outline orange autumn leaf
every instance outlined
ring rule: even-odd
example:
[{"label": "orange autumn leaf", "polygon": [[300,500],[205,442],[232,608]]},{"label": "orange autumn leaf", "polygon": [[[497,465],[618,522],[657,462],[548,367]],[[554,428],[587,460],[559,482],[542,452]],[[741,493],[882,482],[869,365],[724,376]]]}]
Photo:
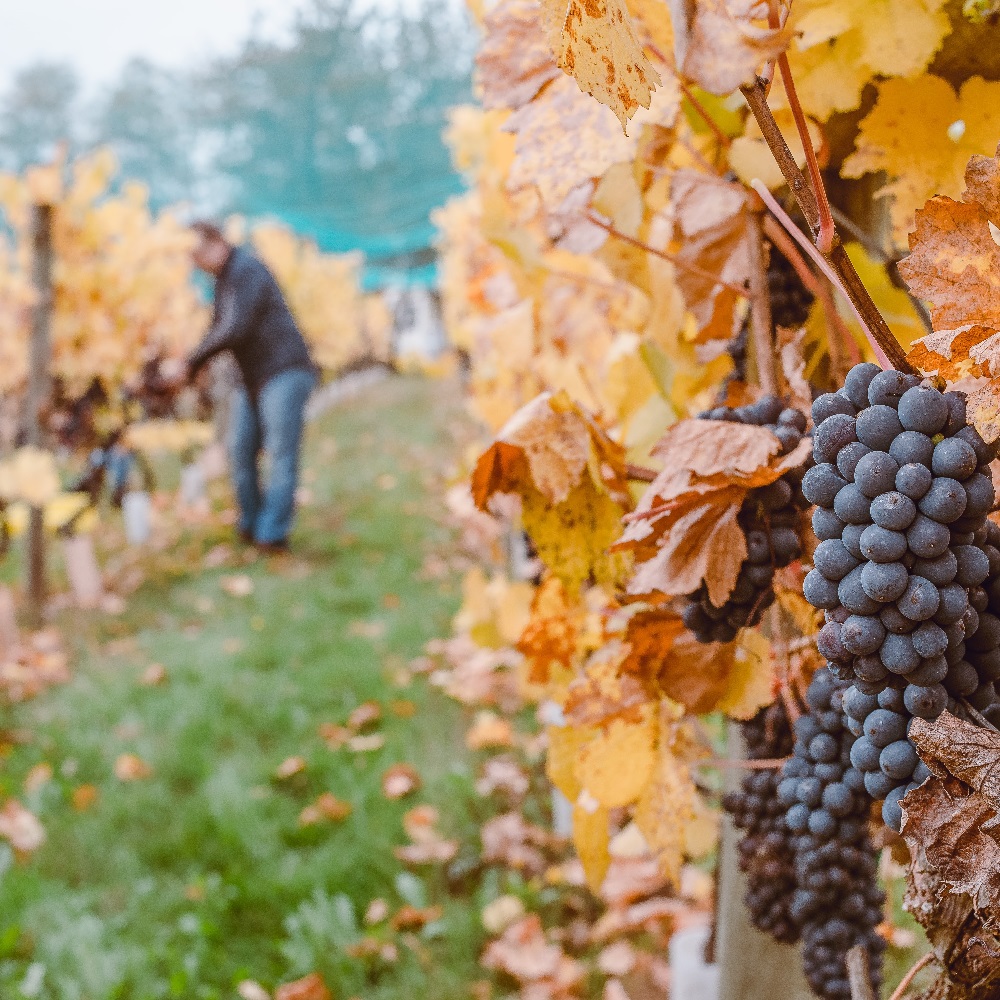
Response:
[{"label": "orange autumn leaf", "polygon": [[1000,437],[1000,276],[1000,248],[996,241],[1000,219],[1000,150],[995,157],[974,156],[966,167],[966,188],[961,203],[942,196],[932,198],[916,215],[916,229],[910,236],[911,255],[900,264],[900,271],[914,294],[930,303],[934,333],[917,342],[908,356],[912,363],[924,370],[954,381],[969,376],[982,380],[968,395],[967,413],[974,426],[988,442]]},{"label": "orange autumn leaf", "polygon": [[466,734],[465,741],[467,747],[472,751],[490,748],[508,748],[513,746],[515,742],[512,724],[509,720],[489,711],[483,711],[478,713],[471,727]]},{"label": "orange autumn leaf", "polygon": [[299,826],[306,826],[315,825],[324,821],[339,822],[349,817],[353,811],[353,807],[351,803],[339,799],[330,792],[324,792],[311,804],[305,807],[301,812],[299,818]]},{"label": "orange autumn leaf", "polygon": [[275,994],[275,1000],[333,1000],[333,997],[322,976],[318,973],[311,973],[305,977],[290,983],[279,986]]},{"label": "orange autumn leaf", "polygon": [[363,703],[352,710],[347,719],[347,727],[352,731],[357,732],[378,723],[382,716],[382,708],[377,702],[369,701]]},{"label": "orange autumn leaf", "polygon": [[148,764],[135,754],[126,753],[119,756],[116,760],[114,766],[114,772],[119,781],[126,782],[132,782],[147,779],[152,776],[152,769]]},{"label": "orange autumn leaf", "polygon": [[517,642],[517,649],[526,657],[528,664],[528,679],[533,683],[547,683],[555,666],[569,671],[577,651],[577,642],[582,623],[578,612],[569,602],[565,588],[557,577],[548,577],[537,590],[533,602],[530,621]]},{"label": "orange autumn leaf", "polygon": [[72,807],[79,812],[84,812],[91,808],[97,801],[99,797],[99,790],[93,784],[85,784],[77,787],[73,790],[71,797]]},{"label": "orange autumn leaf", "polygon": [[420,930],[428,924],[438,920],[443,916],[443,907],[437,906],[419,908],[408,904],[402,907],[391,919],[390,923],[394,930],[401,931],[415,931]]}]

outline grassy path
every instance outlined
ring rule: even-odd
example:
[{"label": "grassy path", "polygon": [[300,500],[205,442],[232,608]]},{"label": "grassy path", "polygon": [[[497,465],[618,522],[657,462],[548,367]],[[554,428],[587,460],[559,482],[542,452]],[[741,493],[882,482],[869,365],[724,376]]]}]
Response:
[{"label": "grassy path", "polygon": [[[236,983],[250,977],[269,987],[318,969],[337,998],[467,997],[480,944],[476,901],[450,894],[440,869],[410,873],[393,857],[392,847],[406,842],[401,816],[420,801],[441,806],[444,830],[469,842],[480,819],[457,709],[419,681],[408,685],[405,665],[430,637],[444,633],[458,597],[453,573],[428,573],[427,556],[448,558],[449,534],[434,520],[446,458],[460,448],[461,418],[447,386],[397,378],[328,413],[310,429],[305,479],[315,498],[302,512],[293,559],[244,563],[239,552],[214,569],[204,555],[229,537],[222,526],[190,528],[172,550],[149,557],[146,581],[118,619],[70,613],[60,622],[74,650],[74,681],[15,711],[13,720],[32,740],[9,749],[0,772],[3,793],[19,796],[46,824],[48,843],[25,865],[0,855],[0,997],[54,1000],[152,1000],[165,997],[234,998]],[[341,949],[358,940],[363,913],[376,897],[390,906],[443,904],[443,917],[418,933],[398,935],[383,925],[372,933],[397,945],[398,957],[348,958]],[[370,699],[383,705],[383,748],[362,752],[329,749],[317,733],[321,723],[342,723],[353,708]],[[324,791],[353,804],[353,814],[343,822],[300,827],[299,812]],[[423,790],[401,801],[386,800],[380,782],[386,767],[410,761],[423,778]],[[121,754],[135,754],[152,769],[145,780],[122,782],[113,771]],[[305,758],[306,769],[285,782],[274,778],[275,768],[294,754]],[[249,596],[228,595],[220,581],[238,572],[254,582]],[[139,682],[151,662],[164,665],[168,680],[156,687]],[[52,778],[25,792],[24,779],[37,765],[50,765]],[[81,786],[94,786],[97,798],[87,806]]]}]

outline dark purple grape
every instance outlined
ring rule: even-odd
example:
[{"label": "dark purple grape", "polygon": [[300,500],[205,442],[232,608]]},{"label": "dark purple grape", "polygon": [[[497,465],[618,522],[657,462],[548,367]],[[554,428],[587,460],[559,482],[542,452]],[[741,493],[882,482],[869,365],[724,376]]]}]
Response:
[{"label": "dark purple grape", "polygon": [[865,734],[876,747],[882,748],[897,740],[906,738],[907,721],[905,716],[885,709],[880,708],[871,713],[865,721],[864,728]]},{"label": "dark purple grape", "polygon": [[895,370],[885,370],[875,376],[869,386],[868,398],[871,405],[885,405],[896,406],[904,393],[915,384],[919,384],[919,379]]},{"label": "dark purple grape", "polygon": [[837,455],[836,464],[838,472],[848,481],[852,481],[858,464],[864,456],[871,453],[871,449],[860,442],[855,441],[846,445]]},{"label": "dark purple grape", "polygon": [[934,478],[930,470],[924,465],[916,463],[909,463],[900,467],[895,478],[895,488],[915,501],[920,500],[929,490]]},{"label": "dark purple grape", "polygon": [[888,449],[889,453],[901,467],[908,464],[918,464],[930,468],[935,444],[929,436],[915,431],[905,431],[894,439]]},{"label": "dark purple grape", "polygon": [[939,587],[947,585],[954,580],[958,571],[958,562],[953,550],[947,550],[944,554],[934,559],[917,559],[912,568],[914,574],[929,580]]},{"label": "dark purple grape", "polygon": [[879,653],[881,661],[887,670],[896,675],[905,675],[916,669],[920,665],[921,657],[914,647],[911,635],[903,635],[888,633],[884,639]]},{"label": "dark purple grape", "polygon": [[814,427],[813,442],[813,449],[814,457],[817,463],[835,463],[839,451],[846,445],[857,438],[855,428],[855,418],[844,414],[834,414]]},{"label": "dark purple grape", "polygon": [[814,425],[818,426],[834,415],[847,415],[853,417],[857,409],[847,398],[834,393],[827,393],[818,396],[812,405],[812,417]]},{"label": "dark purple grape", "polygon": [[875,405],[858,413],[853,429],[855,438],[874,450],[888,451],[893,441],[903,429],[895,410],[889,406]]},{"label": "dark purple grape", "polygon": [[932,462],[932,469],[935,476],[949,477],[956,480],[965,480],[975,473],[978,464],[978,460],[975,452],[971,445],[959,438],[945,438],[935,446]]},{"label": "dark purple grape", "polygon": [[944,554],[947,550],[951,540],[951,535],[947,526],[922,514],[918,514],[906,532],[908,546],[911,552],[919,558],[928,559],[936,558]]},{"label": "dark purple grape", "polygon": [[924,657],[934,657],[944,655],[948,645],[948,637],[945,631],[938,625],[932,622],[926,621],[914,630],[911,634],[912,643],[917,652]]},{"label": "dark purple grape", "polygon": [[949,413],[948,403],[940,392],[928,386],[916,386],[907,390],[900,399],[898,405],[899,420],[905,429],[921,432],[930,435],[936,434],[947,424]]},{"label": "dark purple grape", "polygon": [[905,531],[913,522],[917,513],[917,508],[913,500],[901,493],[893,490],[882,494],[872,501],[870,507],[870,517],[875,524],[886,529],[897,531]]},{"label": "dark purple grape", "polygon": [[822,507],[817,507],[814,511],[812,517],[812,527],[816,538],[820,541],[839,539],[845,524],[837,517],[833,511]]},{"label": "dark purple grape", "polygon": [[953,549],[957,562],[957,574],[954,580],[963,587],[977,587],[985,581],[989,573],[989,558],[983,550],[971,545],[960,545]]},{"label": "dark purple grape", "polygon": [[919,759],[915,749],[908,740],[900,740],[890,744],[881,751],[879,762],[882,772],[891,778],[901,781],[909,780]]},{"label": "dark purple grape", "polygon": [[802,481],[802,492],[808,502],[823,507],[832,507],[839,492],[849,484],[842,478],[833,464],[825,463],[813,466],[805,474]]},{"label": "dark purple grape", "polygon": [[949,524],[959,519],[966,509],[967,496],[962,484],[953,479],[945,477],[936,477],[927,493],[919,502],[919,509],[922,514],[942,524]]},{"label": "dark purple grape", "polygon": [[913,621],[919,622],[932,618],[939,609],[940,601],[940,596],[938,588],[928,580],[918,576],[911,576],[906,591],[897,601],[897,607],[903,615]]},{"label": "dark purple grape", "polygon": [[835,498],[833,505],[836,515],[847,524],[870,524],[872,501],[865,497],[855,484],[851,483],[840,489]]},{"label": "dark purple grape", "polygon": [[915,716],[927,719],[935,719],[944,711],[948,701],[948,695],[944,687],[939,684],[927,687],[910,684],[905,690],[904,697],[907,710]]},{"label": "dark purple grape", "polygon": [[860,563],[850,554],[839,539],[831,539],[820,543],[817,547],[814,554],[814,566],[829,580],[840,580]]},{"label": "dark purple grape", "polygon": [[807,574],[803,583],[803,594],[806,600],[814,607],[821,609],[834,608],[839,604],[838,589],[837,583],[826,579],[819,571],[814,569]]},{"label": "dark purple grape", "polygon": [[898,600],[905,592],[909,583],[909,573],[902,563],[885,563],[867,562],[862,569],[861,577],[862,587],[869,598],[880,603],[888,603]]},{"label": "dark purple grape", "polygon": [[840,636],[840,643],[847,651],[856,655],[865,655],[874,653],[878,650],[886,636],[885,628],[877,617],[858,615],[851,615],[841,627]]},{"label": "dark purple grape", "polygon": [[860,540],[860,550],[864,557],[876,563],[886,563],[895,562],[902,558],[907,550],[907,542],[905,534],[887,529],[877,525],[869,525],[864,528]]},{"label": "dark purple grape", "polygon": [[854,474],[854,482],[866,497],[873,499],[894,489],[896,477],[900,467],[888,453],[883,451],[871,451],[858,461]]}]

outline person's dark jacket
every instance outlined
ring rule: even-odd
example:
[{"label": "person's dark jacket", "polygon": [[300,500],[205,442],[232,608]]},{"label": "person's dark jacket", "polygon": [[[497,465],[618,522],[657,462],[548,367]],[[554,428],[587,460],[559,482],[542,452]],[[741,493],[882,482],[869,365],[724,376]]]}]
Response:
[{"label": "person's dark jacket", "polygon": [[213,322],[207,334],[188,359],[189,371],[192,379],[205,363],[222,351],[231,351],[238,365],[247,391],[254,399],[271,378],[288,369],[315,370],[309,351],[276,281],[264,263],[244,248],[234,248],[216,280]]}]

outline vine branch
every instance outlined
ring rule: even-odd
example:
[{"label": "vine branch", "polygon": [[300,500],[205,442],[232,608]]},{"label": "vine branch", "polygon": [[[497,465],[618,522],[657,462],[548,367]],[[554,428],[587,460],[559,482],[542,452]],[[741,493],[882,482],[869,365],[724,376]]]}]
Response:
[{"label": "vine branch", "polygon": [[868,955],[867,951],[860,945],[856,945],[848,951],[845,962],[849,978],[852,1000],[877,1000],[876,996],[871,983]]},{"label": "vine branch", "polygon": [[[817,197],[809,186],[769,108],[763,83],[758,79],[751,85],[745,85],[741,89],[768,146],[797,201],[815,239],[821,234],[822,220]],[[823,256],[831,267],[850,302],[892,366],[898,370],[916,374],[857,273],[834,228],[831,248]]]},{"label": "vine branch", "polygon": [[780,379],[775,356],[771,308],[768,284],[761,213],[751,212],[748,217],[751,236],[749,243],[750,257],[751,331],[758,382],[765,394],[774,396],[781,395]]},{"label": "vine branch", "polygon": [[904,976],[891,996],[888,1000],[902,1000],[917,974],[924,968],[936,959],[933,952],[927,952],[916,962]]}]

